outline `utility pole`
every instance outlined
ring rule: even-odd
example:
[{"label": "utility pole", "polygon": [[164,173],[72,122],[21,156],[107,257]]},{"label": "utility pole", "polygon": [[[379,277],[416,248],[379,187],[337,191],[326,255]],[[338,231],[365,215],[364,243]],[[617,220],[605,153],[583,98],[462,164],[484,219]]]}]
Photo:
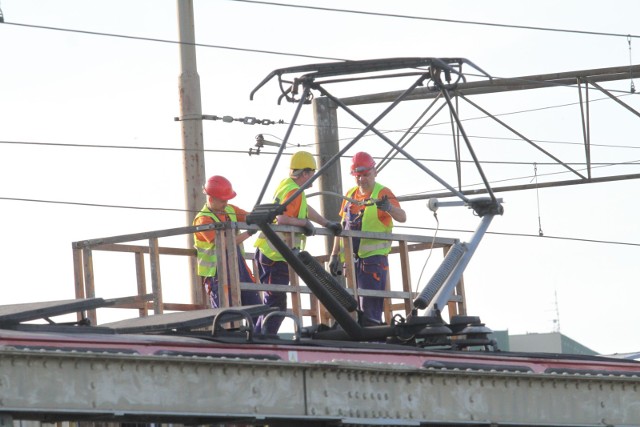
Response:
[{"label": "utility pole", "polygon": [[[195,215],[204,204],[205,198],[201,191],[206,179],[205,174],[201,96],[199,75],[197,71],[195,41],[193,0],[177,0],[177,4],[180,50],[180,62],[181,66],[179,80],[180,118],[182,136],[186,216],[186,225],[190,226]],[[197,274],[197,263],[195,257],[190,257],[189,261],[192,302],[198,304],[204,304],[204,293]],[[189,248],[194,244],[192,235],[187,235],[187,243]]]},{"label": "utility pole", "polygon": [[[328,98],[323,97],[313,99],[313,112],[316,125],[316,143],[320,167],[339,152],[339,145],[337,111],[337,107],[335,103]],[[341,166],[339,161],[328,168],[324,174],[320,176],[319,181],[320,191],[325,192],[331,192],[339,195],[343,195],[341,176]],[[321,211],[325,217],[330,220],[340,221],[339,212],[342,202],[342,198],[322,193],[321,198]],[[331,253],[333,242],[333,238],[327,238],[326,245],[327,253]]]}]

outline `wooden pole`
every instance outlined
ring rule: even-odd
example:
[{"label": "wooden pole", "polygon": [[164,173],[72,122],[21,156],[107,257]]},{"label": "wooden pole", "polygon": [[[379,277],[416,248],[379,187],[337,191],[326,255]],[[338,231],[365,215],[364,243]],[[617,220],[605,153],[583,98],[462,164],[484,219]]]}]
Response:
[{"label": "wooden pole", "polygon": [[[188,226],[192,224],[192,219],[206,201],[202,192],[202,186],[205,182],[205,161],[204,157],[202,115],[200,84],[196,60],[193,0],[177,0],[178,23],[179,31],[181,72],[179,78],[180,119],[182,133],[185,199],[186,215],[186,222]],[[204,294],[197,275],[197,261],[195,257],[191,257],[189,261],[192,303],[204,304]],[[193,235],[187,234],[187,247],[193,246]]]}]

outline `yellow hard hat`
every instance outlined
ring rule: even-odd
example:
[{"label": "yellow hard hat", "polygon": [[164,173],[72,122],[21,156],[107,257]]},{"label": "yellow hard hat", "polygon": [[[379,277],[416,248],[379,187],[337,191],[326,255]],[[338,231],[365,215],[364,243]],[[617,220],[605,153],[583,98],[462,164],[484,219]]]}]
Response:
[{"label": "yellow hard hat", "polygon": [[316,170],[316,163],[314,158],[312,154],[308,152],[304,151],[299,151],[292,156],[290,164],[290,169],[309,169]]}]

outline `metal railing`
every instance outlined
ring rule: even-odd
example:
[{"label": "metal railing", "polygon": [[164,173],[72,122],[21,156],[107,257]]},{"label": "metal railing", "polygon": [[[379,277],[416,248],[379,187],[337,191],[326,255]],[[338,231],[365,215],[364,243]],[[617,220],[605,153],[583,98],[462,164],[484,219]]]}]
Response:
[{"label": "metal railing", "polygon": [[[174,303],[164,301],[160,261],[162,256],[196,257],[196,249],[160,246],[160,239],[210,230],[216,230],[216,247],[220,288],[220,301],[222,306],[239,306],[240,290],[279,291],[290,293],[292,314],[300,319],[309,318],[312,324],[331,322],[331,317],[290,267],[290,286],[240,282],[237,269],[222,268],[228,261],[229,265],[238,265],[235,236],[241,230],[258,228],[242,223],[224,222],[211,224],[160,230],[72,242],[76,298],[94,298],[96,294],[93,253],[101,251],[131,253],[134,259],[137,291],[135,295],[118,299],[117,303],[109,308],[137,309],[139,316],[148,316],[151,309],[155,315],[166,311],[184,311],[208,308],[208,301],[194,301],[190,303]],[[360,296],[375,296],[384,298],[385,321],[389,321],[394,312],[403,311],[407,315],[412,308],[412,301],[416,294],[411,288],[409,252],[443,248],[444,255],[458,239],[417,235],[353,231],[349,230],[342,233],[346,256],[346,266],[343,277],[337,278],[356,299]],[[355,280],[356,275],[350,250],[353,237],[383,239],[393,241],[390,257],[398,255],[400,264],[400,275],[390,272],[389,277],[401,277],[401,290],[393,289],[389,278],[384,291],[358,289]],[[462,279],[449,303],[449,314],[465,314],[464,289]],[[294,233],[302,231],[299,227],[273,225],[273,230],[285,233],[285,241],[290,244],[293,240]],[[253,267],[254,277],[258,277],[252,253],[246,253],[245,257]],[[332,238],[333,234],[328,230],[319,228],[315,235]],[[97,315],[94,310],[86,314],[92,325],[97,325]],[[328,254],[314,256],[319,263],[327,263],[330,258]],[[147,275],[150,276],[151,292],[148,292]],[[308,304],[303,304],[302,296],[309,296]],[[195,277],[198,272],[188,272]]]}]

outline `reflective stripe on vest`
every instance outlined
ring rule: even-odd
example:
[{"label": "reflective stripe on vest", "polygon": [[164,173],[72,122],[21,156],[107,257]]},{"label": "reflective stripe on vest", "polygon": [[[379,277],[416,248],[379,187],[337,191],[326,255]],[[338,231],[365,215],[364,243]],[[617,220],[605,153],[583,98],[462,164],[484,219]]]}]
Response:
[{"label": "reflective stripe on vest", "polygon": [[[217,270],[217,258],[215,250],[216,249],[215,242],[202,241],[196,238],[194,233],[194,246],[197,252],[197,271],[199,276],[206,277],[215,277]],[[196,216],[194,219],[194,225],[197,218],[204,216],[210,217],[216,223],[221,222],[217,216],[211,212],[207,205],[205,204],[201,211]],[[226,205],[225,210],[231,222],[237,222],[236,212],[232,206]]]},{"label": "reflective stripe on vest", "polygon": [[[254,245],[266,256],[273,261],[284,261],[284,257],[277,250],[261,231]],[[276,190],[274,197],[274,203],[280,203],[284,201],[288,193],[300,188],[290,177],[281,182]],[[306,197],[303,191],[298,197],[302,197],[299,211],[297,217],[300,219],[306,219],[308,215]],[[306,236],[301,233],[294,233],[294,248],[304,249],[306,241]],[[277,232],[279,237],[286,242],[286,233],[281,232]]]},{"label": "reflective stripe on vest", "polygon": [[[366,238],[361,238],[358,253],[358,258],[366,258],[375,255],[388,255],[391,250],[392,242],[389,240],[385,240]],[[374,203],[373,205],[365,207],[362,222],[361,231],[368,232],[374,232],[391,233],[393,226],[393,220],[388,226],[379,220],[377,207]],[[371,199],[377,199],[380,191],[385,187],[378,183],[375,183],[373,190],[371,194]],[[352,197],[359,187],[354,187],[347,193],[347,197]]]}]

